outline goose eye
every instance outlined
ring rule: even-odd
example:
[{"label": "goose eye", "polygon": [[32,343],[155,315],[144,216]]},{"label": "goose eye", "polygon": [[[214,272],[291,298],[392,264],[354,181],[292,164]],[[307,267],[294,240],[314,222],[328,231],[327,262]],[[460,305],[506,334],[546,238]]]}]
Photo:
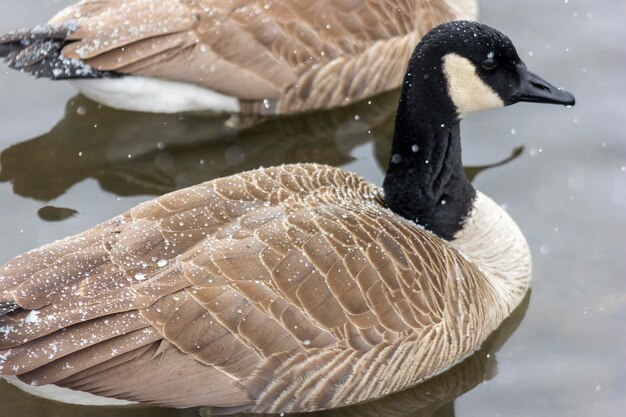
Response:
[{"label": "goose eye", "polygon": [[482,67],[485,69],[489,70],[493,69],[497,66],[497,62],[492,58],[486,58],[482,63]]}]

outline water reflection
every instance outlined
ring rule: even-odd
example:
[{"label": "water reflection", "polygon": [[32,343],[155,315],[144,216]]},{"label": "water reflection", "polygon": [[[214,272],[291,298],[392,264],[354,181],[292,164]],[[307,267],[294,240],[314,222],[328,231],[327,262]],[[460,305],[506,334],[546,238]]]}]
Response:
[{"label": "water reflection", "polygon": [[[454,400],[484,381],[496,377],[496,353],[513,333],[522,321],[529,305],[530,291],[518,307],[488,339],[480,350],[466,360],[442,374],[422,384],[379,400],[355,406],[323,412],[289,415],[295,417],[436,417],[454,417]],[[23,416],[36,417],[113,417],[190,417],[218,415],[217,409],[213,414],[204,410],[199,411],[194,409],[180,410],[146,407],[116,408],[88,407],[63,404],[30,396],[16,388],[0,381],[0,390],[3,400],[0,404],[0,415],[13,415],[11,410],[20,409]],[[236,417],[264,417],[257,414],[240,414]]]},{"label": "water reflection", "polygon": [[48,205],[39,209],[37,213],[39,217],[43,220],[48,221],[61,221],[73,217],[78,213],[76,210],[68,208],[58,207]]},{"label": "water reflection", "polygon": [[[12,181],[14,193],[48,202],[58,197],[75,184],[89,178],[95,178],[103,189],[119,195],[158,195],[215,178],[259,167],[298,162],[316,162],[338,166],[351,162],[350,152],[354,147],[372,141],[379,166],[385,167],[388,160],[398,93],[394,91],[346,108],[291,117],[241,120],[224,115],[161,115],[120,111],[101,106],[81,96],[71,99],[66,106],[65,116],[49,133],[6,148],[0,155],[0,182]],[[470,180],[482,170],[508,162],[521,152],[516,149],[508,159],[493,165],[465,168]],[[61,220],[70,216],[65,212],[39,216],[45,220]]]},{"label": "water reflection", "polygon": [[370,141],[383,141],[383,148],[388,147],[393,127],[393,118],[398,92],[392,92],[348,108],[291,117],[250,120],[235,120],[224,115],[162,115],[118,111],[101,106],[81,96],[76,97],[67,102],[65,116],[49,133],[15,145],[2,152],[0,181],[12,181],[15,193],[40,200],[49,201],[61,195],[71,186],[87,178],[96,178],[103,189],[119,195],[160,194],[215,178],[259,167],[298,162],[317,162],[340,166],[350,161],[350,150],[360,144]]}]

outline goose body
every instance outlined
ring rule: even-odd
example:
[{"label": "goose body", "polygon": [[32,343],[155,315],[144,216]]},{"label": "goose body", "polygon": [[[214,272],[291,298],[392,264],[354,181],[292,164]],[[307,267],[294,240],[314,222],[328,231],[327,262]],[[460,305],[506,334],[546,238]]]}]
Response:
[{"label": "goose body", "polygon": [[346,105],[400,86],[410,54],[421,37],[436,25],[456,19],[475,19],[477,11],[476,0],[272,0],[103,0],[86,0],[66,8],[50,20],[47,27],[13,33],[0,38],[0,57],[5,56],[11,67],[54,79],[70,79],[85,96],[112,107],[153,112],[173,112],[203,110],[272,114],[298,112]]},{"label": "goose body", "polygon": [[[165,195],[80,234],[21,255],[0,268],[0,373],[37,386],[49,384],[115,399],[176,407],[209,406],[217,413],[314,411],[358,403],[399,391],[446,370],[474,352],[522,300],[530,280],[530,254],[523,235],[504,210],[469,184],[461,167],[459,114],[522,101],[549,102],[572,105],[575,99],[527,71],[508,38],[493,29],[466,21],[439,26],[425,37],[411,57],[397,113],[392,155],[382,190],[350,172],[322,165],[298,164],[261,169],[214,180]],[[481,91],[490,97],[470,97]]]},{"label": "goose body", "polygon": [[[231,408],[256,401],[263,406],[249,411],[280,412],[330,408],[359,402],[392,393],[442,371],[475,351],[524,296],[529,276],[529,252],[522,235],[506,213],[484,195],[479,195],[469,228],[482,231],[482,239],[462,238],[450,244],[394,214],[381,203],[381,190],[353,174],[328,166],[302,164],[270,168],[216,180],[163,196],[84,233],[18,257],[2,269],[2,285],[16,303],[28,310],[6,317],[4,324],[2,373],[16,373],[25,382],[92,390],[96,394],[177,407],[209,405]],[[483,248],[496,238],[501,239],[500,254],[490,253],[494,260],[480,258]],[[181,380],[171,381],[167,376],[176,368],[186,373]],[[362,380],[372,385],[366,390],[354,389]],[[61,267],[64,271],[59,280],[49,280]],[[192,385],[200,377],[205,383]],[[77,260],[90,259],[98,265]],[[76,345],[85,338],[86,346]]]}]

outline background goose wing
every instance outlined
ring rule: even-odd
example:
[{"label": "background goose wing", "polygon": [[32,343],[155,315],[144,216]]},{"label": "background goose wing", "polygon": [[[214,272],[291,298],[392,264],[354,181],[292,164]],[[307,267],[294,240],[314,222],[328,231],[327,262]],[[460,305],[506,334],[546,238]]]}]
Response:
[{"label": "background goose wing", "polygon": [[[318,1],[286,0],[242,0],[232,1],[210,0],[164,1],[156,0],[83,1],[61,12],[49,22],[54,25],[71,23],[77,29],[69,35],[62,54],[67,58],[83,60],[97,70],[142,75],[197,84],[230,96],[253,101],[278,99],[287,89],[293,90],[281,105],[304,109],[322,105],[345,104],[345,98],[355,99],[399,85],[409,55],[422,35],[438,24],[457,18],[475,18],[475,1],[469,0],[462,6],[452,6],[444,0],[392,0],[382,1],[356,0]],[[309,98],[314,90],[319,97]]]},{"label": "background goose wing", "polygon": [[[28,382],[57,384],[109,396],[168,405],[210,405],[228,407],[248,404],[253,397],[284,411],[298,389],[319,382],[313,369],[323,369],[328,384],[345,383],[358,376],[386,380],[378,388],[391,392],[406,384],[406,372],[432,373],[438,363],[415,362],[415,369],[397,369],[412,352],[400,346],[407,337],[427,339],[425,354],[441,356],[441,365],[476,349],[476,340],[460,337],[475,325],[474,308],[459,293],[478,290],[481,275],[455,252],[434,237],[397,218],[381,206],[377,190],[358,177],[330,167],[299,165],[249,172],[178,191],[139,206],[128,213],[85,232],[20,256],[0,269],[0,301],[14,301],[23,309],[0,317],[0,363],[2,374],[16,374]],[[345,392],[336,393],[324,385],[310,391],[320,406],[348,401]],[[444,326],[456,341],[440,351]],[[130,375],[154,376],[155,384],[137,384]],[[176,388],[171,382],[171,369],[179,369]],[[197,385],[200,378],[210,378],[211,384]],[[379,367],[387,362],[388,371]]]}]

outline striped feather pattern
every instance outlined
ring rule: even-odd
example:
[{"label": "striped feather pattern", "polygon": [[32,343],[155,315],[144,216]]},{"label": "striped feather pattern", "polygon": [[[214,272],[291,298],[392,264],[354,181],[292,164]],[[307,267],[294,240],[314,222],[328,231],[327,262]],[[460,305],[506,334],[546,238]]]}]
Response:
[{"label": "striped feather pattern", "polygon": [[[493,274],[506,275],[508,271],[476,265],[469,255],[389,211],[381,203],[380,190],[357,176],[335,168],[310,163],[257,170],[204,183],[160,197],[85,232],[22,255],[0,269],[0,303],[16,302],[22,309],[0,317],[0,372],[38,383],[54,383],[112,397],[175,406],[247,407],[252,412],[312,411],[356,403],[398,391],[445,370],[474,352],[521,299],[525,289],[500,285]],[[154,384],[148,393],[138,380],[144,371],[155,379],[171,380],[171,368],[194,370],[176,374],[177,384]],[[519,240],[514,230],[503,239]],[[207,379],[205,386],[196,383],[198,377]]]},{"label": "striped feather pattern", "polygon": [[[435,26],[456,19],[476,19],[477,7],[475,0],[172,0],[85,0],[67,8],[50,20],[49,33],[56,34],[55,28],[69,28],[67,35],[58,40],[60,52],[69,66],[63,71],[57,69],[55,77],[76,78],[76,63],[87,64],[89,78],[99,74],[129,74],[194,84],[239,100],[242,111],[258,113],[289,113],[344,105],[399,87],[409,56],[422,36]],[[12,56],[19,53],[20,48],[15,35],[0,36],[0,50],[10,47]],[[12,58],[11,65],[21,67],[29,65]],[[48,54],[45,62],[59,60]],[[22,37],[26,40],[32,35],[26,31]],[[48,74],[38,67],[40,75]]]}]

